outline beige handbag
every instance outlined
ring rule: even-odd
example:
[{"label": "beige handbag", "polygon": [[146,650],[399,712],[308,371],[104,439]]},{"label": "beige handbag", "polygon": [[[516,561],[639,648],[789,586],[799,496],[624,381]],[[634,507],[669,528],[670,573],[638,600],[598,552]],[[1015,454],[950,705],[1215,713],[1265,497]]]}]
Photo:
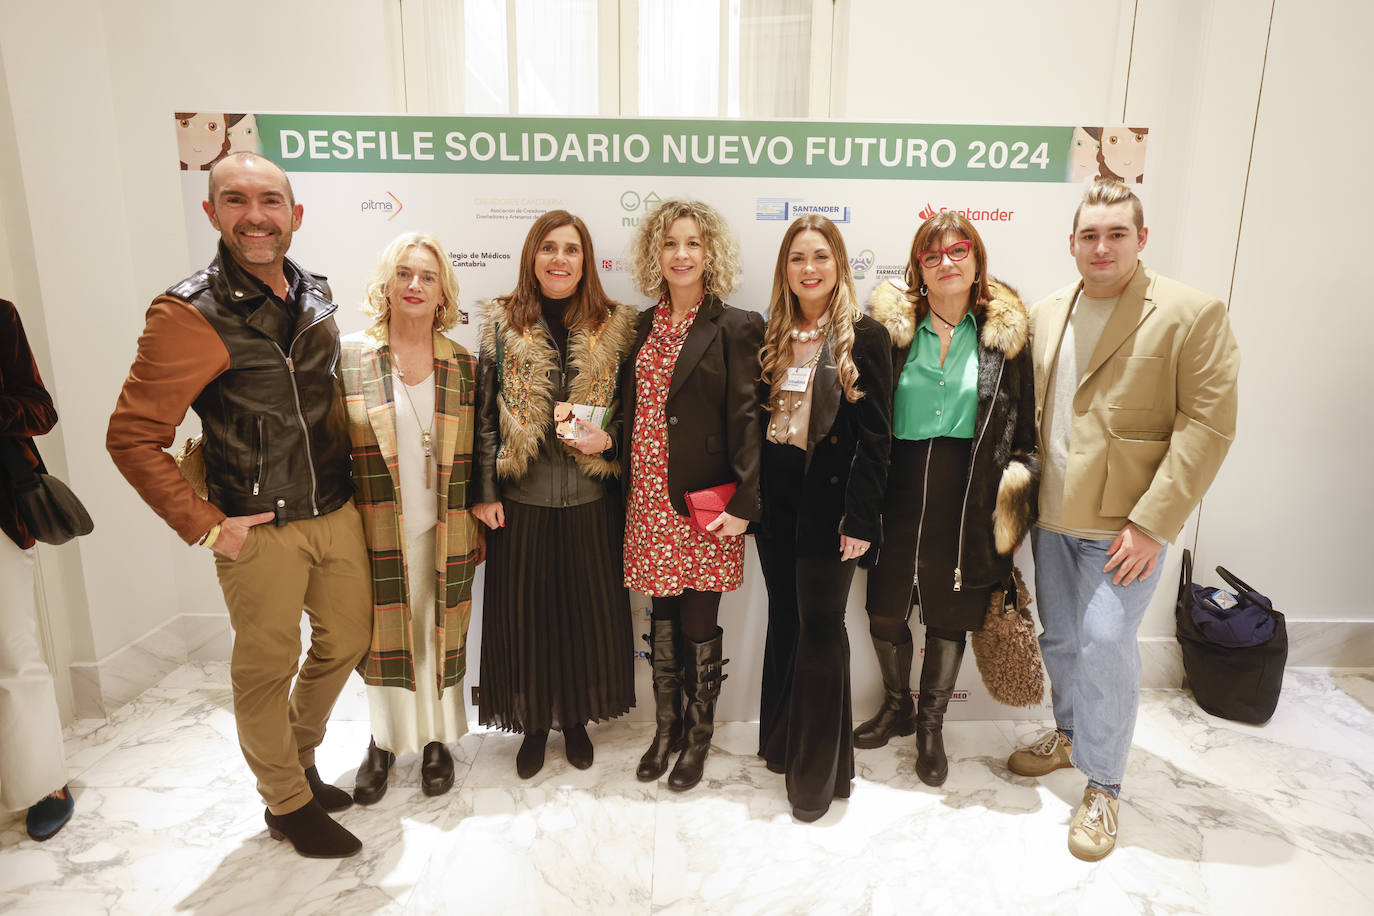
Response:
[{"label": "beige handbag", "polygon": [[1036,625],[1029,609],[1030,597],[1019,569],[1013,567],[1013,581],[993,588],[983,629],[969,635],[980,675],[991,696],[1002,704],[1015,707],[1027,707],[1042,703],[1045,693],[1045,674],[1041,653],[1036,636]]},{"label": "beige handbag", "polygon": [[203,436],[189,437],[179,451],[173,456],[179,470],[197,495],[203,499],[207,499],[206,471],[203,450]]}]

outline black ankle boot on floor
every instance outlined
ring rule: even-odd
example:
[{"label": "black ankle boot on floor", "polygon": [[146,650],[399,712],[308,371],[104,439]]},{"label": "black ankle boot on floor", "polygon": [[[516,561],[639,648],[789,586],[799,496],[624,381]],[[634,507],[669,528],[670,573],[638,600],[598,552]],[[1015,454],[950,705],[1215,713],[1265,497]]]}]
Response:
[{"label": "black ankle boot on floor", "polygon": [[421,787],[424,794],[431,797],[443,794],[450,790],[454,782],[454,767],[452,757],[446,746],[441,742],[429,742],[422,750],[421,779]]},{"label": "black ankle boot on floor", "polygon": [[594,758],[594,749],[584,725],[564,727],[563,734],[565,745],[565,754],[568,761],[576,768],[585,770],[592,766]]},{"label": "black ankle boot on floor", "polygon": [[305,775],[312,794],[326,812],[338,812],[348,808],[354,803],[351,795],[346,791],[323,781],[314,765],[305,769]]},{"label": "black ankle boot on floor", "polygon": [[913,642],[909,639],[903,644],[894,644],[872,636],[884,689],[884,701],[877,713],[854,730],[853,741],[856,748],[870,749],[884,746],[893,738],[912,734],[915,730],[915,704],[910,693],[910,676],[913,654]]},{"label": "black ankle boot on floor", "polygon": [[374,804],[384,796],[387,790],[389,771],[395,759],[392,752],[378,748],[373,739],[369,744],[364,760],[356,772],[353,799],[357,804],[364,805]]},{"label": "black ankle boot on floor", "polygon": [[264,811],[264,818],[271,837],[276,840],[288,840],[300,856],[312,858],[344,858],[357,854],[362,845],[358,839],[329,816],[316,800],[312,799],[304,807],[283,815],[275,815],[269,810]]},{"label": "black ankle boot on floor", "polygon": [[718,627],[714,637],[702,644],[683,640],[688,651],[684,666],[684,690],[686,695],[685,728],[686,733],[685,746],[668,778],[669,789],[683,791],[692,788],[701,780],[714,731],[714,713],[722,682],[728,676],[723,674],[722,667],[729,659],[722,660],[722,630]]},{"label": "black ankle boot on floor", "polygon": [[538,773],[542,768],[545,758],[546,743],[548,735],[547,729],[526,734],[517,754],[516,766],[518,775],[523,779],[529,779]]},{"label": "black ankle boot on floor", "polygon": [[650,658],[654,690],[656,731],[650,746],[642,756],[636,771],[637,778],[642,781],[655,781],[667,771],[671,754],[680,751],[683,745],[682,694],[682,668],[677,646],[678,629],[674,621],[655,619],[651,623],[652,633],[643,637],[650,645],[651,653]]},{"label": "black ankle boot on floor", "polygon": [[927,636],[916,710],[916,744],[917,752],[916,773],[922,782],[933,787],[941,786],[948,776],[948,763],[942,735],[942,723],[955,686],[965,648],[965,642]]}]

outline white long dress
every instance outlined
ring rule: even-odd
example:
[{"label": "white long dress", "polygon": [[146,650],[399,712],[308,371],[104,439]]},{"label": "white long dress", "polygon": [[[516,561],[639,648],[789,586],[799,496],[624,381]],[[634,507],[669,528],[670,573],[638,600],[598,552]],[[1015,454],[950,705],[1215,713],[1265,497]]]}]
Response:
[{"label": "white long dress", "polygon": [[[416,753],[431,742],[455,743],[467,730],[461,683],[445,689],[441,698],[436,687],[435,575],[434,570],[437,497],[433,479],[426,479],[420,427],[430,428],[435,411],[435,376],[433,372],[417,385],[407,385],[393,373],[400,506],[402,510],[416,685],[414,693],[401,687],[367,686],[372,733],[378,747],[400,755]],[[436,475],[437,463],[431,466],[431,477]],[[417,414],[426,420],[417,424]]]}]

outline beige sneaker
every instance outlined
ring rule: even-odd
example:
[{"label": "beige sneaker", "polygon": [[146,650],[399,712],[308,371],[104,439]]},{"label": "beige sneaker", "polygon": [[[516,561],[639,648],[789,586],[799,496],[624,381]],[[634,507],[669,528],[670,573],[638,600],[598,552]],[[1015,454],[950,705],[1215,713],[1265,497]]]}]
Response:
[{"label": "beige sneaker", "polygon": [[1105,857],[1114,849],[1117,837],[1119,800],[1111,797],[1108,793],[1090,786],[1085,791],[1082,804],[1078,808],[1071,822],[1068,837],[1068,847],[1072,855],[1084,861],[1095,862]]},{"label": "beige sneaker", "polygon": [[1012,772],[1022,776],[1033,777],[1043,776],[1058,769],[1072,766],[1070,759],[1073,743],[1059,730],[1052,730],[1031,744],[1014,751],[1009,757],[1007,765]]}]

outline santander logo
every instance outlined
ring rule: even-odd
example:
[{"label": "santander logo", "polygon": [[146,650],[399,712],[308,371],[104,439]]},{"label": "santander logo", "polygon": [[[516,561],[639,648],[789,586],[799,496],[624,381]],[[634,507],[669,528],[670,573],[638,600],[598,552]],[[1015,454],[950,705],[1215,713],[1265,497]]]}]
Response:
[{"label": "santander logo", "polygon": [[934,207],[928,203],[918,214],[922,220],[926,220],[941,212],[951,211],[956,212],[971,221],[1010,221],[1013,217],[1015,211],[997,208],[989,209]]},{"label": "santander logo", "polygon": [[935,215],[937,212],[928,202],[924,209],[921,210],[918,215],[923,220],[928,219]]}]

